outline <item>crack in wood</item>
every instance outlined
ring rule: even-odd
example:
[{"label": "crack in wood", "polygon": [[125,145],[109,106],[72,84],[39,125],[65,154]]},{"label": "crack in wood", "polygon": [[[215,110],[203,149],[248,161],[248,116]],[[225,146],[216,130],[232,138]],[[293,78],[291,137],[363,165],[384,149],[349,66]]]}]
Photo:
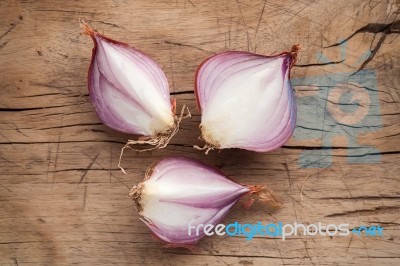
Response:
[{"label": "crack in wood", "polygon": [[169,41],[167,40],[163,42],[166,44],[174,45],[176,46],[187,47],[199,50],[204,52],[211,53],[208,51],[193,45],[185,44],[177,42]]},{"label": "crack in wood", "polygon": [[301,68],[303,68],[315,66],[323,66],[330,65],[339,64],[343,63],[346,59],[342,59],[344,60],[330,62],[324,63],[318,63],[302,64],[303,65],[295,64],[294,66]]},{"label": "crack in wood", "polygon": [[[54,170],[56,170],[57,166],[58,159],[59,153],[60,143],[62,131],[62,128],[60,128],[58,134],[58,138],[56,151],[56,155],[54,165]],[[54,184],[56,175],[54,172],[52,180],[52,185]],[[61,120],[60,125],[64,124],[63,123],[64,116],[61,116]]]},{"label": "crack in wood", "polygon": [[13,30],[18,24],[18,22],[16,23],[12,23],[11,27],[4,33],[0,36],[0,40]]},{"label": "crack in wood", "polygon": [[349,211],[342,212],[329,214],[330,215],[326,215],[323,217],[337,217],[350,215],[357,214],[355,215],[362,214],[376,214],[381,212],[390,211],[395,211],[400,209],[400,206],[380,206],[370,209],[361,209]]},{"label": "crack in wood", "polygon": [[1,44],[0,45],[0,51],[2,49],[7,45],[8,41],[6,41]]},{"label": "crack in wood", "polygon": [[87,185],[85,185],[83,195],[82,209],[85,209],[86,205],[87,195],[87,189],[88,189]]},{"label": "crack in wood", "polygon": [[360,33],[373,33],[375,34],[382,33],[386,34],[399,33],[400,27],[400,20],[398,20],[391,23],[386,24],[374,23],[370,23],[357,30],[352,34],[348,37],[341,41],[337,43],[324,47],[322,48],[328,48],[338,46],[343,44],[348,41],[356,35]]},{"label": "crack in wood", "polygon": [[85,171],[81,177],[78,183],[78,185],[82,183],[87,174],[91,168],[93,164],[94,164],[100,153],[100,150],[92,160],[85,170]]},{"label": "crack in wood", "polygon": [[[281,257],[277,256],[257,255],[240,255],[234,254],[236,255],[230,254],[212,254],[192,253],[188,253],[178,252],[167,250],[164,252],[170,254],[175,254],[191,256],[208,256],[227,257],[247,258],[264,258],[277,259],[281,259]],[[283,257],[283,259],[289,259],[287,260],[294,259],[303,259],[307,257],[302,256],[300,257]]]},{"label": "crack in wood", "polygon": [[97,123],[85,123],[77,124],[65,125],[55,126],[53,127],[39,128],[36,130],[44,130],[53,129],[66,128],[80,126],[88,126],[99,125],[103,125],[103,123],[99,122]]},{"label": "crack in wood", "polygon": [[314,199],[333,200],[374,200],[389,199],[387,200],[394,199],[400,199],[400,196],[355,196],[352,197],[321,197],[315,198],[309,197],[310,199]]},{"label": "crack in wood", "polygon": [[44,110],[48,109],[57,108],[73,106],[77,105],[79,104],[73,103],[75,104],[70,104],[55,106],[37,107],[17,108],[19,107],[8,108],[0,107],[0,112],[22,112],[36,110]]},{"label": "crack in wood", "polygon": [[170,95],[174,95],[189,94],[194,94],[194,90],[190,90],[186,91],[179,91],[171,92]]},{"label": "crack in wood", "polygon": [[79,11],[69,10],[65,10],[49,9],[37,9],[34,11],[45,12],[54,12],[67,13],[80,14],[97,15],[101,14],[102,13],[91,12]]}]

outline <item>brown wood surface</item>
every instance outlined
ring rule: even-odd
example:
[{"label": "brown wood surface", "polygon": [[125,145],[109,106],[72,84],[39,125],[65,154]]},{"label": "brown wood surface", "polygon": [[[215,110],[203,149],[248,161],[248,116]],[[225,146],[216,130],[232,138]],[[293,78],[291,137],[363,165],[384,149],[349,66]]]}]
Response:
[{"label": "brown wood surface", "polygon": [[[291,1],[282,0],[260,1],[210,1],[188,0],[166,1],[125,0],[77,1],[21,1],[0,1],[0,265],[111,265],[349,265],[400,265],[400,115],[399,24],[390,24],[399,19],[399,4],[398,0],[378,1],[311,0]],[[306,150],[318,150],[323,146],[323,138],[292,138],[283,148],[265,154],[236,150],[213,151],[207,156],[191,147],[198,143],[200,115],[195,109],[193,78],[197,66],[208,56],[226,50],[245,50],[265,54],[279,53],[297,43],[302,46],[302,54],[292,72],[293,78],[370,69],[374,70],[377,76],[381,129],[357,135],[357,143],[373,146],[381,153],[380,163],[349,163],[347,155],[349,143],[346,136],[334,137],[332,143],[332,165],[328,168],[304,168],[299,163],[300,154]],[[381,225],[384,229],[384,237],[350,236],[345,237],[307,236],[291,237],[285,241],[269,237],[258,237],[248,242],[242,237],[206,237],[193,252],[182,249],[163,249],[161,244],[152,239],[127,196],[129,188],[141,180],[147,167],[153,162],[170,155],[183,155],[215,165],[237,181],[252,184],[268,184],[284,202],[283,208],[274,212],[257,203],[248,211],[238,204],[223,222],[251,223],[256,222],[349,223],[351,228],[363,225]],[[84,18],[102,33],[141,49],[153,57],[162,67],[169,79],[171,89],[178,101],[178,107],[188,104],[194,116],[182,123],[182,128],[166,149],[138,154],[128,150],[123,163],[129,173],[125,176],[117,167],[120,149],[130,136],[115,132],[100,123],[88,98],[86,78],[93,42],[86,36],[80,35],[79,18]],[[328,47],[351,35],[343,63],[339,46]],[[298,86],[296,94],[301,97],[319,90],[318,86]],[[320,51],[334,63],[321,64],[315,56]],[[367,50],[373,51],[362,63],[356,60]]]}]

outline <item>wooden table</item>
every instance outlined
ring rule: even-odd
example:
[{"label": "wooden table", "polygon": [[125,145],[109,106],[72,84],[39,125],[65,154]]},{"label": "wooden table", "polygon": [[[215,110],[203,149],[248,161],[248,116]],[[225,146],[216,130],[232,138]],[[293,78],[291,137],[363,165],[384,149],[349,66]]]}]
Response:
[{"label": "wooden table", "polygon": [[[0,6],[0,181],[0,265],[109,265],[311,265],[400,265],[400,127],[399,22],[399,2],[395,0],[381,1],[227,1],[178,0],[174,1],[37,1],[1,1]],[[147,227],[140,221],[131,201],[127,196],[129,188],[141,180],[147,167],[153,162],[171,155],[182,155],[215,165],[238,182],[254,184],[268,184],[285,203],[280,210],[270,210],[257,203],[248,211],[238,203],[223,222],[249,223],[262,222],[348,224],[351,229],[363,226],[379,225],[384,228],[383,236],[293,236],[284,241],[278,238],[258,236],[249,242],[243,237],[207,237],[192,251],[181,249],[163,249],[161,244],[150,237]],[[299,116],[295,136],[281,149],[263,154],[237,150],[213,151],[207,156],[191,147],[198,143],[200,115],[195,108],[193,79],[196,68],[207,56],[226,50],[244,50],[264,54],[276,54],[298,43],[303,49],[292,76],[296,89]],[[89,100],[86,79],[92,46],[92,41],[81,33],[78,21],[83,17],[100,32],[145,51],[161,65],[169,80],[172,93],[180,106],[188,104],[194,116],[182,123],[182,128],[166,149],[145,153],[127,152],[122,162],[129,174],[124,175],[117,167],[120,150],[130,136],[115,132],[100,123]]]}]

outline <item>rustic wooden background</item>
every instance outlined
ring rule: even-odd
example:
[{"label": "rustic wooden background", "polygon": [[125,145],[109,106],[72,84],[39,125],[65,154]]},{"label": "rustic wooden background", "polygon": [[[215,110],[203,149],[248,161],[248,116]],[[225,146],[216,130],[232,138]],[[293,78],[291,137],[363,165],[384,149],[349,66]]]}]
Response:
[{"label": "rustic wooden background", "polygon": [[[96,1],[21,1],[0,1],[0,265],[69,265],[73,264],[160,265],[375,265],[400,265],[400,117],[399,22],[399,4],[398,0],[376,1],[327,0],[323,1],[241,0],[201,1],[197,0],[151,1],[106,0]],[[358,156],[379,156],[381,162],[349,164],[347,155],[349,143],[346,135],[332,138],[332,164],[327,168],[306,168],[299,164],[301,153],[308,150],[319,151],[323,145],[324,132],[317,138],[292,139],[282,148],[273,152],[260,154],[238,150],[213,151],[207,156],[192,148],[198,141],[200,116],[195,109],[193,78],[196,67],[206,57],[225,50],[245,50],[265,54],[279,53],[298,43],[304,48],[292,74],[293,78],[370,69],[377,74],[381,129],[356,135],[357,143],[373,146],[381,153],[362,154]],[[224,221],[254,222],[349,223],[351,228],[363,225],[381,225],[384,229],[384,237],[351,236],[343,237],[292,237],[286,240],[262,237],[247,241],[242,237],[209,237],[202,240],[196,250],[163,249],[161,244],[152,239],[127,196],[129,188],[141,180],[147,167],[153,162],[170,155],[183,155],[213,164],[238,181],[253,184],[268,184],[285,201],[282,209],[274,211],[257,204],[247,211],[238,204]],[[129,136],[115,132],[100,123],[88,98],[86,78],[93,42],[86,36],[80,35],[79,18],[84,18],[102,33],[141,49],[153,57],[167,73],[172,93],[178,99],[178,108],[187,103],[195,116],[182,123],[182,128],[166,149],[140,154],[128,151],[123,163],[129,174],[124,176],[117,167],[119,151]],[[307,85],[297,87],[298,98],[323,88]],[[348,38],[346,57],[341,58],[339,41]],[[321,52],[332,62],[322,62],[315,56]],[[372,53],[361,61],[357,61],[366,50]],[[299,113],[307,106],[299,105]],[[307,135],[307,127],[299,128]]]}]

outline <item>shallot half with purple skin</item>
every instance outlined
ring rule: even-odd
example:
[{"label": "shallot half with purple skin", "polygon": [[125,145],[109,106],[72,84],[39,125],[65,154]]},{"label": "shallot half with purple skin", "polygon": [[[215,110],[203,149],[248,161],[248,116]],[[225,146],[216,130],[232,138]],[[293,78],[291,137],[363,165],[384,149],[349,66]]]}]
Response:
[{"label": "shallot half with purple skin", "polygon": [[[135,149],[139,151],[144,151],[166,147],[169,142],[179,129],[179,125],[183,117],[185,106],[183,106],[180,116],[175,115],[176,101],[170,99],[168,80],[158,64],[146,54],[124,43],[113,40],[95,31],[86,22],[80,21],[85,34],[91,37],[94,43],[91,62],[88,74],[88,83],[90,98],[101,121],[111,128],[120,132],[143,136],[136,140],[128,140],[121,152],[120,160],[118,165],[125,174],[126,172],[120,165],[124,149],[136,144],[147,144],[155,147],[147,149]],[[189,110],[187,116],[191,116]]]},{"label": "shallot half with purple skin", "polygon": [[278,148],[287,142],[293,133],[296,122],[296,103],[290,80],[290,71],[296,60],[299,46],[294,45],[291,52],[284,52],[275,56],[266,56],[247,52],[231,51],[217,54],[207,59],[201,64],[196,73],[195,88],[197,103],[202,115],[201,122],[201,138],[207,143],[201,148],[195,145],[197,149],[209,151],[213,149],[237,148],[261,152],[267,152]]},{"label": "shallot half with purple skin", "polygon": [[[215,226],[229,211],[238,200],[248,194],[258,195],[259,199],[274,207],[279,207],[280,203],[271,190],[265,186],[257,185],[246,185],[237,183],[228,178],[220,170],[195,160],[182,157],[171,157],[162,160],[154,167],[149,169],[146,173],[145,180],[132,188],[130,194],[143,221],[149,228],[154,236],[173,247],[194,245],[205,236],[204,232],[198,234],[188,234],[188,227],[189,223],[193,226],[211,224]],[[247,202],[252,203],[252,198]]]}]

